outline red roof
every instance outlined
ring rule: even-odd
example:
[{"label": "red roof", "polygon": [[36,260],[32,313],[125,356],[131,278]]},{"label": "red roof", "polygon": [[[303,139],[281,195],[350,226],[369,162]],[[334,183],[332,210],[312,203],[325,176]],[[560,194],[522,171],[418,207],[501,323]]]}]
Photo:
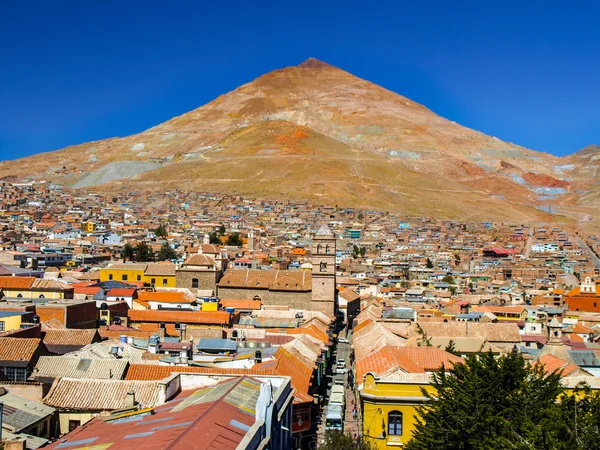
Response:
[{"label": "red roof", "polygon": [[254,391],[260,390],[261,383],[253,378],[240,377],[226,380],[214,385],[191,390],[184,390],[172,400],[154,408],[153,414],[130,416],[128,420],[119,421],[115,420],[107,421],[107,417],[98,417],[46,447],[49,449],[72,448],[109,448],[113,450],[122,450],[136,448],[149,450],[176,449],[236,449],[256,421],[255,414],[249,411],[238,399],[250,389]]},{"label": "red roof", "polygon": [[483,250],[486,251],[490,251],[495,253],[499,255],[512,255],[517,254],[520,252],[518,250],[514,249],[508,249],[500,247],[494,247],[490,248],[487,248]]},{"label": "red roof", "polygon": [[107,296],[114,297],[133,297],[136,291],[136,289],[132,288],[114,288],[109,291],[108,290]]},{"label": "red roof", "polygon": [[202,324],[229,325],[231,321],[231,315],[224,311],[177,311],[155,310],[129,310],[128,315],[131,322],[152,322],[157,323],[161,322],[168,323]]}]

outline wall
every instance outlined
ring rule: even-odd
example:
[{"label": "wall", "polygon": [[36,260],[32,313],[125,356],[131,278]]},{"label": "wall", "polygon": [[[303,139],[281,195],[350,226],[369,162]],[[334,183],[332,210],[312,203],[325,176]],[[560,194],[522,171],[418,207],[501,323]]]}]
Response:
[{"label": "wall", "polygon": [[[169,287],[173,288],[176,287],[176,277],[171,275],[155,275],[149,276],[145,275],[141,277],[144,283],[153,284],[157,287]],[[151,282],[154,280],[154,283]]]},{"label": "wall", "polygon": [[11,331],[19,329],[21,325],[22,317],[21,315],[13,315],[15,316],[0,317],[0,322],[4,322],[4,331]]},{"label": "wall", "polygon": [[115,281],[123,281],[122,276],[127,275],[127,281],[143,281],[144,275],[144,270],[123,270],[106,268],[100,270],[100,281],[109,281],[110,279],[109,275],[112,275],[112,279]]},{"label": "wall", "polygon": [[61,436],[69,432],[69,420],[79,420],[82,426],[83,425],[91,420],[99,414],[98,412],[67,412],[59,411],[59,428]]},{"label": "wall", "polygon": [[[218,277],[216,271],[185,270],[187,268],[183,268],[176,271],[176,287],[181,288],[186,288],[193,292],[197,289],[202,290],[209,290],[215,292]],[[192,279],[198,278],[198,288],[192,288]]]},{"label": "wall", "polygon": [[312,296],[310,291],[304,292],[278,291],[272,291],[264,289],[256,289],[221,287],[217,293],[220,299],[243,300],[253,299],[255,295],[260,297],[263,305],[286,305],[293,309],[311,310],[311,304]]}]

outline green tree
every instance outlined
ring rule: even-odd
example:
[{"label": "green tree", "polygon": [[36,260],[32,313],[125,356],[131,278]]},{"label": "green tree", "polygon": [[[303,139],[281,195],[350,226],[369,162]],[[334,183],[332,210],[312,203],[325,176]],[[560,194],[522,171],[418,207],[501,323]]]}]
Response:
[{"label": "green tree", "polygon": [[427,258],[426,263],[426,267],[429,269],[433,269],[434,266],[433,263],[430,258]]},{"label": "green tree", "polygon": [[144,262],[151,261],[155,258],[152,249],[145,242],[141,242],[136,245],[134,250],[135,254],[135,260],[138,262]]},{"label": "green tree", "polygon": [[163,243],[157,255],[157,259],[160,261],[170,260],[175,259],[177,258],[177,254],[175,250],[169,245],[165,242],[166,243]]},{"label": "green tree", "polygon": [[359,247],[355,244],[353,246],[353,251],[352,255],[354,259],[358,258],[360,251]]},{"label": "green tree", "polygon": [[160,224],[157,228],[153,230],[154,233],[156,237],[167,237],[168,235],[168,233],[166,225],[162,224]]},{"label": "green tree", "polygon": [[365,247],[361,247],[360,249],[360,253],[361,257],[363,257],[364,258],[366,253],[366,249]]},{"label": "green tree", "polygon": [[209,233],[209,243],[212,244],[220,245],[221,243],[221,242],[217,233],[213,231]]},{"label": "green tree", "polygon": [[361,436],[356,439],[348,434],[334,430],[326,430],[324,437],[323,442],[318,445],[318,450],[376,450],[376,446],[370,441]]},{"label": "green tree", "polygon": [[133,246],[131,244],[127,243],[123,246],[121,253],[121,255],[124,261],[130,260],[130,261],[134,259],[135,254],[135,250]]},{"label": "green tree", "polygon": [[455,342],[451,339],[450,339],[447,345],[444,350],[449,353],[451,353],[457,355],[457,351],[455,346]]},{"label": "green tree", "polygon": [[451,275],[447,275],[441,280],[444,282],[448,284],[455,284],[455,280]]},{"label": "green tree", "polygon": [[520,354],[513,352],[497,358],[490,352],[477,358],[473,356],[447,370],[443,367],[432,379],[433,394],[423,389],[423,395],[429,399],[426,405],[418,408],[419,415],[412,440],[406,446],[406,450],[458,450],[467,449],[480,450],[496,448],[511,449],[558,449],[577,448],[567,445],[568,436],[560,436],[566,431],[555,422],[561,415],[560,407],[556,401],[563,392],[559,373],[546,374],[542,366],[528,364]]},{"label": "green tree", "polygon": [[218,231],[219,235],[223,236],[226,232],[225,226],[222,223],[218,229]]},{"label": "green tree", "polygon": [[420,336],[420,338],[417,344],[420,347],[430,347],[432,346],[430,337],[428,337],[427,333],[423,330],[419,323],[416,323],[416,326],[417,332]]},{"label": "green tree", "polygon": [[243,245],[243,243],[239,232],[235,232],[228,236],[226,243],[226,245],[231,246],[237,246],[239,247]]},{"label": "green tree", "polygon": [[363,220],[365,216],[364,215],[362,212],[360,213],[359,213],[357,217],[358,217],[358,220]]}]

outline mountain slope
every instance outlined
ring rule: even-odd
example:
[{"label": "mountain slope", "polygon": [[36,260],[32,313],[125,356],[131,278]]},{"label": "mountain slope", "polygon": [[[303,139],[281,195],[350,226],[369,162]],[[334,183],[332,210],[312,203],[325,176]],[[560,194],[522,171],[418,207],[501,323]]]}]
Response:
[{"label": "mountain slope", "polygon": [[313,198],[326,203],[400,210],[410,213],[472,219],[541,220],[549,218],[539,210],[551,205],[553,211],[566,211],[570,216],[576,190],[587,182],[572,170],[578,163],[523,148],[466,128],[438,116],[426,108],[402,96],[322,62],[311,59],[297,66],[273,71],[203,106],[136,135],[83,144],[58,151],[0,164],[0,177],[29,175],[54,180],[75,187],[87,187],[110,183],[112,188],[143,189],[161,189],[165,186],[216,192],[233,192],[249,196],[270,195]]}]

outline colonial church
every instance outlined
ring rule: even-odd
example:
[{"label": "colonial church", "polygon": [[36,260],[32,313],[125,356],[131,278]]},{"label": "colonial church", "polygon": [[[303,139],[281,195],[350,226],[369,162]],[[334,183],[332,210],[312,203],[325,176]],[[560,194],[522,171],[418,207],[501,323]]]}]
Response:
[{"label": "colonial church", "polygon": [[600,312],[600,287],[594,282],[590,276],[586,276],[580,286],[576,287],[564,295],[564,302],[570,310],[577,311],[596,312]]},{"label": "colonial church", "polygon": [[264,305],[286,305],[294,309],[319,311],[331,316],[336,313],[336,274],[335,270],[336,250],[336,238],[327,226],[322,226],[313,237],[311,257],[312,269],[310,273],[305,271],[275,270],[227,270],[219,282],[217,294],[220,299],[250,299],[259,298]]}]

